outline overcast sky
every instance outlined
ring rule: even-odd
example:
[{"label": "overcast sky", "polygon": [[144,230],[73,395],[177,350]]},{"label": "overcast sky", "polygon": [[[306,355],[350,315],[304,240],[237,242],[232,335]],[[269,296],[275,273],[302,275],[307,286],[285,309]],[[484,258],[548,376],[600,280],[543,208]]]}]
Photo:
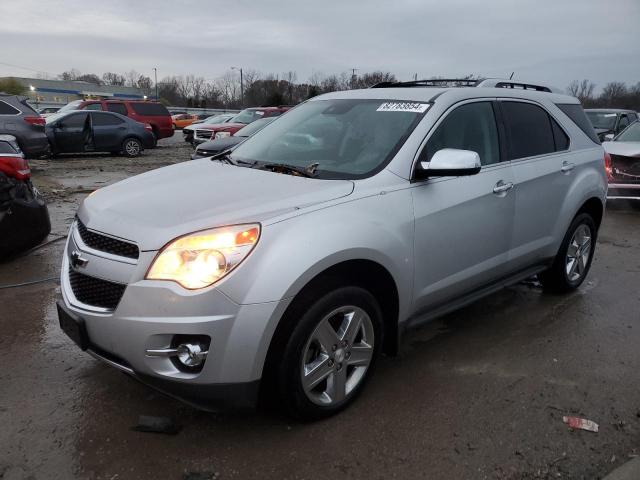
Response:
[{"label": "overcast sky", "polygon": [[3,21],[0,25],[0,75],[36,76],[38,70],[54,75],[74,67],[84,73],[125,72],[133,69],[153,77],[153,66],[158,68],[158,76],[193,74],[213,80],[234,65],[267,73],[297,72],[298,81],[306,81],[312,72],[339,73],[355,68],[360,72],[381,70],[394,72],[399,78],[464,75],[470,73],[494,77],[508,76],[513,70],[516,78],[545,82],[564,89],[572,79],[589,78],[599,86],[615,80],[631,83],[640,82],[640,0],[375,0],[324,0],[312,2],[303,0],[201,0],[197,1],[139,0],[0,0]]}]

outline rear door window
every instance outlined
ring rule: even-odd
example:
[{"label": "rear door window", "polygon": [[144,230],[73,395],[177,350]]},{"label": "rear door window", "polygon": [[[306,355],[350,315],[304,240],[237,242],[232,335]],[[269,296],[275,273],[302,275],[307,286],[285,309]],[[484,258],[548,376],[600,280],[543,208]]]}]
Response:
[{"label": "rear door window", "polygon": [[0,101],[0,115],[17,115],[21,113],[20,110],[19,110],[7,103],[3,101]]},{"label": "rear door window", "polygon": [[549,117],[551,122],[556,151],[561,151],[569,149],[569,138],[567,135],[557,122],[551,117]]},{"label": "rear door window", "polygon": [[116,115],[111,115],[106,113],[102,113],[92,112],[91,114],[92,118],[92,122],[94,126],[107,126],[118,125],[124,123],[124,120],[115,116]]},{"label": "rear door window", "polygon": [[114,112],[122,115],[127,116],[127,110],[126,106],[122,103],[107,103],[107,111]]},{"label": "rear door window", "polygon": [[64,127],[71,128],[80,127],[84,127],[85,121],[87,117],[88,113],[76,113],[70,115],[62,120],[61,123]]},{"label": "rear door window", "polygon": [[556,150],[551,120],[549,114],[539,106],[528,103],[511,101],[502,101],[501,106],[508,138],[507,151],[509,160],[524,158],[551,153]]},{"label": "rear door window", "polygon": [[429,139],[421,155],[421,161],[429,161],[438,150],[448,148],[468,150],[476,152],[480,157],[482,165],[490,165],[500,162],[500,147],[496,121],[492,104],[486,101],[466,104],[456,108],[446,116]]}]

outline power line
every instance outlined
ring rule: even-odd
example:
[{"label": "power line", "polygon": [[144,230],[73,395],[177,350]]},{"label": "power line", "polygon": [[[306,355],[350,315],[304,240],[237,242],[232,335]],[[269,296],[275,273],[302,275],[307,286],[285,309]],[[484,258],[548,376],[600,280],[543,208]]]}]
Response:
[{"label": "power line", "polygon": [[49,75],[56,76],[50,72],[45,71],[43,70],[39,70],[27,67],[9,63],[4,62],[0,62],[0,65],[3,65],[15,68],[17,68],[34,72],[39,73],[43,73]]}]

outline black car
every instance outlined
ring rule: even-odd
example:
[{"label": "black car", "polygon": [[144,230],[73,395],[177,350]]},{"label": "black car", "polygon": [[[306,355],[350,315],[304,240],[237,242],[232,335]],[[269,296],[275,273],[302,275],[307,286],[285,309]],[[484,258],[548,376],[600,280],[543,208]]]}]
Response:
[{"label": "black car", "polygon": [[115,154],[121,153],[126,156],[133,157],[140,155],[145,148],[153,148],[155,142],[151,126],[140,123],[128,117],[113,112],[93,111],[69,111],[55,114],[46,118],[46,132],[54,154],[63,153],[108,152]]},{"label": "black car", "polygon": [[31,174],[28,163],[21,151],[14,136],[6,135],[0,135],[0,261],[15,254],[35,246],[49,235],[51,228],[48,210],[43,198],[32,184],[30,178]]},{"label": "black car", "polygon": [[26,97],[11,95],[0,93],[0,134],[6,134],[14,136],[24,155],[29,158],[33,158],[45,155],[49,153],[49,143],[45,134],[45,119],[38,114],[27,102]]},{"label": "black car", "polygon": [[233,147],[245,140],[247,138],[253,135],[277,118],[278,117],[271,117],[257,120],[237,131],[233,136],[229,136],[202,143],[196,149],[191,158],[194,159],[202,158],[211,156]]},{"label": "black car", "polygon": [[634,110],[614,109],[585,109],[585,113],[591,122],[600,140],[600,141],[611,140],[623,130],[632,123],[638,120],[638,115]]}]

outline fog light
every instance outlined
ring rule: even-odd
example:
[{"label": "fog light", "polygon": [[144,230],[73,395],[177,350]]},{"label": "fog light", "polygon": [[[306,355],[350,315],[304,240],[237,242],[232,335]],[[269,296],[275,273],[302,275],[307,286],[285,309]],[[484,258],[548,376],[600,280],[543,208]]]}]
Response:
[{"label": "fog light", "polygon": [[206,358],[208,351],[203,351],[200,345],[196,344],[180,344],[177,348],[177,357],[180,362],[184,365],[191,368],[201,366]]}]

